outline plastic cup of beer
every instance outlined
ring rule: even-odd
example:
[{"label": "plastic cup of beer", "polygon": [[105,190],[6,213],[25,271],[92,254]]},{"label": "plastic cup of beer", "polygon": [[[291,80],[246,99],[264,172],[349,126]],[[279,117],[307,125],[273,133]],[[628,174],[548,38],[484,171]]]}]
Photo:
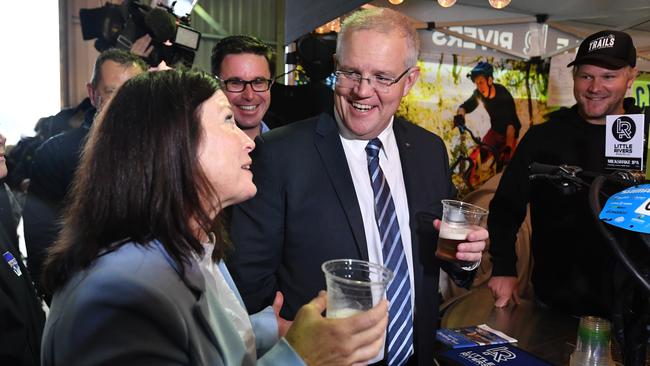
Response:
[{"label": "plastic cup of beer", "polygon": [[485,226],[488,211],[478,206],[464,202],[455,200],[442,200],[443,208],[443,213],[436,253],[435,254],[438,258],[452,262],[460,262],[456,259],[457,247],[459,243],[466,242],[467,234]]},{"label": "plastic cup of beer", "polygon": [[327,318],[344,318],[370,309],[381,301],[385,296],[387,285],[393,276],[393,271],[381,265],[360,260],[348,259],[337,259],[324,262],[321,267],[325,275],[326,280],[328,301],[326,314]]}]

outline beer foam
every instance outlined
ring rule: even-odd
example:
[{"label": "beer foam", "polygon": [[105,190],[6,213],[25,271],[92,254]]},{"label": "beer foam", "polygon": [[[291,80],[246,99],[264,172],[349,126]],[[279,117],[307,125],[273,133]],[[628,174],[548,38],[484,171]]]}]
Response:
[{"label": "beer foam", "polygon": [[362,312],[361,310],[348,308],[342,308],[344,309],[327,310],[326,314],[327,318],[345,318]]},{"label": "beer foam", "polygon": [[454,227],[449,225],[445,225],[445,226],[440,232],[439,237],[441,238],[453,240],[466,240],[467,236],[473,229],[466,227]]}]

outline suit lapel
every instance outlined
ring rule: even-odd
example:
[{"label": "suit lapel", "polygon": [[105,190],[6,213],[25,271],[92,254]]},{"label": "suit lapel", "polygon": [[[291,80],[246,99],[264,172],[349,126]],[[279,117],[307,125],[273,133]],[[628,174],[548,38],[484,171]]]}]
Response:
[{"label": "suit lapel", "polygon": [[409,123],[395,117],[393,125],[394,132],[397,145],[400,154],[400,158],[409,208],[410,217],[414,214],[413,209],[418,198],[419,189],[423,188],[418,186],[418,180],[419,170],[425,167],[417,167],[418,155],[417,148],[410,139],[405,123]]},{"label": "suit lapel", "polygon": [[192,311],[196,317],[198,322],[206,333],[211,342],[219,349],[221,348],[210,322],[210,310],[207,297],[205,278],[202,273],[197,262],[192,258],[185,266],[182,273],[177,263],[167,252],[161,244],[157,242],[157,248],[161,251],[168,262],[174,269],[185,284],[192,292],[196,297],[196,302],[193,307]]},{"label": "suit lapel", "polygon": [[347,220],[354,237],[361,259],[368,260],[368,254],[363,222],[359,206],[352,179],[342,145],[340,139],[336,122],[330,114],[322,113],[317,123],[314,140],[316,148],[321,158],[324,168],[328,175],[338,197],[339,201],[345,212]]},{"label": "suit lapel", "polygon": [[217,298],[218,294],[211,291],[206,290],[206,280],[213,281],[213,278],[206,278],[200,269],[197,261],[192,261],[191,267],[187,266],[184,280],[190,289],[195,290],[198,295],[198,298],[192,309],[193,313],[201,327],[217,350],[220,356],[223,357],[223,364],[232,364],[236,363],[245,365],[252,361],[246,357],[246,348],[236,329],[234,324],[230,318],[229,314]]},{"label": "suit lapel", "polygon": [[419,176],[425,167],[418,166],[418,148],[410,138],[408,129],[407,122],[396,117],[394,121],[393,126],[396,141],[400,155],[400,159],[409,209],[409,216],[411,235],[411,246],[413,261],[414,282],[416,287],[416,298],[419,291],[418,290],[423,268],[419,254],[420,252],[420,245],[417,234],[418,232],[415,208],[417,204],[422,198],[420,193],[422,189],[428,189],[421,186],[421,180]]}]

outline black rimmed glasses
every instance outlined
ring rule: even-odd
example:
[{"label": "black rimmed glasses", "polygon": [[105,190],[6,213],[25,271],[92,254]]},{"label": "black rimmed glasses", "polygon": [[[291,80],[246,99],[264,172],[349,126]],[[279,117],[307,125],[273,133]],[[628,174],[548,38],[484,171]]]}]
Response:
[{"label": "black rimmed glasses", "polygon": [[231,92],[237,93],[245,91],[246,85],[250,85],[253,91],[258,92],[264,92],[269,90],[275,80],[271,80],[273,79],[258,78],[251,80],[242,80],[237,78],[233,78],[225,80],[216,77],[225,87],[226,91]]},{"label": "black rimmed glasses", "polygon": [[378,92],[385,93],[389,91],[391,86],[398,82],[410,71],[412,67],[409,67],[396,78],[391,78],[377,75],[365,78],[360,74],[356,72],[339,70],[335,71],[336,79],[336,85],[345,88],[354,88],[361,84],[361,80],[367,80],[370,86],[371,86]]}]

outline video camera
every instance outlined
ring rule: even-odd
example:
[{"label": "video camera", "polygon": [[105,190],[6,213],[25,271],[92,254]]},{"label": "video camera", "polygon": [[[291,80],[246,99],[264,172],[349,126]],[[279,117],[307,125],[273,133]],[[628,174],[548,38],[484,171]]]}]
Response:
[{"label": "video camera", "polygon": [[107,2],[103,7],[91,9],[81,9],[79,14],[84,40],[96,39],[95,48],[100,52],[113,47],[129,50],[134,42],[141,37],[148,34],[152,37],[153,52],[145,60],[152,66],[158,65],[163,60],[170,65],[181,63],[189,67],[192,65],[197,48],[198,49],[201,33],[190,26],[189,12],[183,16],[179,16],[174,13],[175,0],[171,6],[160,5],[153,7],[143,4],[136,0],[124,0],[122,4],[117,5]]}]

